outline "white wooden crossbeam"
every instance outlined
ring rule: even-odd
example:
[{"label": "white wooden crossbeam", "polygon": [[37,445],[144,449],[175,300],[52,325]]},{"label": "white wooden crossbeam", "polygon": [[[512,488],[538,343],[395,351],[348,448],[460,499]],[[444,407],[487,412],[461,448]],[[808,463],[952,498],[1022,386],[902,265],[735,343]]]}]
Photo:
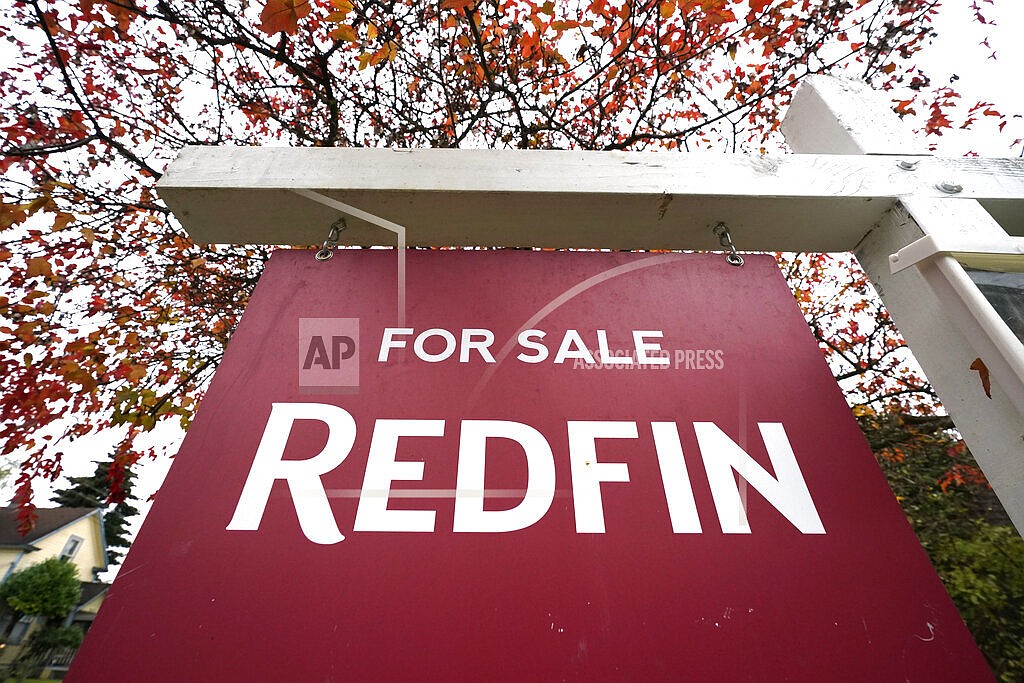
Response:
[{"label": "white wooden crossbeam", "polygon": [[[911,196],[952,201],[983,199],[1015,231],[1024,232],[1024,195],[1024,159],[935,158],[931,157],[803,154],[773,157],[657,152],[605,152],[424,149],[420,150],[209,147],[189,147],[171,164],[157,186],[159,194],[197,241],[205,243],[319,244],[337,213],[295,194],[294,190],[315,191],[407,228],[409,246],[519,246],[630,249],[715,249],[718,245],[710,227],[726,221],[740,250],[851,251],[898,198]],[[342,236],[343,245],[394,245],[393,234],[355,218]],[[945,181],[964,188],[953,197],[936,187]],[[899,161],[918,161],[914,170],[903,170]]]}]

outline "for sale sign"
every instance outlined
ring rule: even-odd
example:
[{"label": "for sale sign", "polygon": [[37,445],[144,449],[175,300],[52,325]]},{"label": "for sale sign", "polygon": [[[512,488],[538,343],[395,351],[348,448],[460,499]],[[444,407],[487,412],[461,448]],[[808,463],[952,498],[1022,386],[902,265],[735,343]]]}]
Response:
[{"label": "for sale sign", "polygon": [[[737,268],[718,255],[446,251],[410,251],[404,284],[397,280],[393,251],[342,251],[324,263],[305,251],[277,252],[271,260],[157,501],[71,671],[74,680],[477,681],[991,680],[987,667],[901,513],[771,257],[753,257]],[[408,311],[394,307],[402,283]]]}]

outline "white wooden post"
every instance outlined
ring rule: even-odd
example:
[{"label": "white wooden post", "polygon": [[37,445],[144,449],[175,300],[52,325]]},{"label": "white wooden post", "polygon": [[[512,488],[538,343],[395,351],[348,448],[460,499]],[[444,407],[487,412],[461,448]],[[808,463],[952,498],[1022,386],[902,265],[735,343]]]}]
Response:
[{"label": "white wooden post", "polygon": [[[1008,254],[1018,250],[1019,239],[1011,237],[977,200],[954,197],[944,198],[907,197],[900,200],[863,239],[854,252],[959,429],[1018,531],[1024,528],[1024,348],[979,293],[958,261],[948,254],[940,253],[894,273],[890,257],[905,249],[903,256],[915,250],[906,248],[927,236],[930,244],[950,245],[939,252],[961,252],[955,245],[987,244]],[[798,153],[888,155],[895,166],[905,160],[906,174],[923,173],[928,159],[908,170],[927,151],[913,145],[913,138],[890,108],[884,96],[859,84],[821,76],[808,79],[800,88],[783,123],[783,131],[791,148]],[[991,398],[986,397],[979,374],[969,368],[979,356],[991,371]],[[936,177],[929,180],[955,190],[958,178]]]}]

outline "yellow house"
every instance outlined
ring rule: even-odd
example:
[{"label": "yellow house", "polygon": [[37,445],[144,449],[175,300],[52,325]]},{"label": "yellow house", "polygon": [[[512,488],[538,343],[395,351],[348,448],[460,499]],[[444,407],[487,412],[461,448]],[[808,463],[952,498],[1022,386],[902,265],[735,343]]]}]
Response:
[{"label": "yellow house", "polygon": [[[13,507],[0,508],[0,584],[16,572],[53,557],[66,559],[76,567],[78,578],[82,583],[82,598],[66,619],[66,624],[75,624],[87,630],[104,599],[108,585],[97,580],[97,575],[107,569],[105,537],[101,510],[97,508],[69,507],[36,509],[38,517],[32,530],[24,537],[17,531],[17,509]],[[34,621],[32,617],[25,617],[11,627],[12,615],[0,606],[0,635],[11,629],[6,643],[0,643],[0,671],[17,656],[21,644],[32,629]],[[55,653],[56,660],[50,668],[56,670],[65,669],[73,653]]]}]

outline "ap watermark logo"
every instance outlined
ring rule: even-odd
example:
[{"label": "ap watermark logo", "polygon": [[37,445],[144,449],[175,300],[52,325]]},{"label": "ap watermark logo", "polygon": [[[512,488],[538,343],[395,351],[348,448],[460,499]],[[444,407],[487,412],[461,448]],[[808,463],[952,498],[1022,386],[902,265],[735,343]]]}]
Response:
[{"label": "ap watermark logo", "polygon": [[298,332],[298,385],[301,393],[326,394],[332,393],[345,394],[357,393],[359,385],[359,318],[300,318]]}]

